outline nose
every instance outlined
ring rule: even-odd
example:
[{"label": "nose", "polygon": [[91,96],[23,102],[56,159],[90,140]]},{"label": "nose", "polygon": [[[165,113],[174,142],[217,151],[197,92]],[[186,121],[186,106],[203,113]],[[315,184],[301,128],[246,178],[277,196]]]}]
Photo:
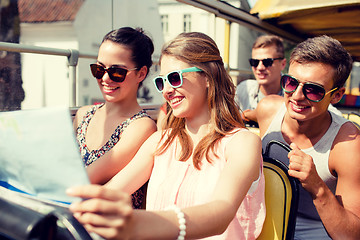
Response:
[{"label": "nose", "polygon": [[266,68],[263,63],[263,61],[259,61],[259,63],[257,67],[254,68],[258,69],[262,69],[260,70],[266,69]]},{"label": "nose", "polygon": [[101,81],[108,82],[112,81],[110,78],[109,73],[106,71],[105,72],[101,79],[103,80]]},{"label": "nose", "polygon": [[166,80],[165,82],[164,80],[164,85],[163,92],[162,92],[164,96],[167,95],[168,95],[174,92],[174,88],[168,83],[168,80]]},{"label": "nose", "polygon": [[293,99],[297,100],[301,100],[305,99],[305,97],[303,91],[303,83],[299,83],[298,87],[296,89],[292,94]]}]

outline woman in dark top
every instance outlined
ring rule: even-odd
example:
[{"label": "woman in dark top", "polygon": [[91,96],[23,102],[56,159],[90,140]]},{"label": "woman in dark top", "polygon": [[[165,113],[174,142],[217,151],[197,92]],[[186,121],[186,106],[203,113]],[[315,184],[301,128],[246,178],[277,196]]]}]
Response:
[{"label": "woman in dark top", "polygon": [[[141,29],[135,29],[128,27],[124,27],[110,32],[105,35],[99,49],[97,62],[90,65],[90,69],[97,82],[104,99],[105,103],[97,105],[84,106],[78,110],[74,120],[74,128],[76,132],[81,154],[89,176],[91,183],[100,184],[104,184],[110,180],[113,176],[124,168],[128,164],[144,141],[156,130],[156,124],[140,106],[137,100],[137,90],[147,75],[152,64],[151,56],[153,52],[154,48],[152,41]],[[143,187],[133,195],[133,204],[136,209],[141,206],[144,196]]]}]

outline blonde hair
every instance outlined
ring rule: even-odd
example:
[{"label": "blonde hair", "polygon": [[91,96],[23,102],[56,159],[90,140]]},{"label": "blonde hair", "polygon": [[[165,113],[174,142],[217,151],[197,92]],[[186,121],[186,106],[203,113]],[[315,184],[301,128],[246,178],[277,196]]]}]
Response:
[{"label": "blonde hair", "polygon": [[[194,166],[200,170],[200,163],[203,156],[205,155],[208,162],[212,162],[209,155],[211,150],[215,155],[214,150],[215,144],[222,138],[236,128],[243,128],[244,124],[237,106],[234,100],[235,94],[235,87],[230,76],[225,69],[220,53],[215,42],[208,36],[202,33],[196,32],[182,33],[163,47],[161,56],[165,55],[174,57],[193,66],[200,68],[204,72],[199,72],[196,74],[202,74],[207,77],[209,84],[207,100],[209,109],[211,116],[210,122],[212,126],[211,132],[204,137],[195,148],[193,158]],[[170,145],[178,136],[181,147],[180,161],[186,161],[191,155],[193,148],[192,142],[187,134],[185,130],[185,119],[175,117],[172,113],[171,107],[167,114],[165,128],[170,131],[164,131],[161,140],[166,139],[155,154],[162,154]]]}]

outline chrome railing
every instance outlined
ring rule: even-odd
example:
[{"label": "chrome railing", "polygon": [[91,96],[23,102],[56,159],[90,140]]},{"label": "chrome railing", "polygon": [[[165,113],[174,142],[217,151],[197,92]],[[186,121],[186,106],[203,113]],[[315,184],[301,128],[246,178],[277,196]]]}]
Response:
[{"label": "chrome railing", "polygon": [[81,58],[96,59],[98,55],[90,53],[82,53],[75,49],[62,49],[43,47],[35,46],[20,44],[4,42],[0,42],[0,51],[18,52],[23,53],[31,53],[49,55],[63,56],[67,57],[69,66],[70,93],[69,106],[72,107],[78,106],[77,94],[78,92],[78,85],[76,79],[76,68],[78,63],[78,59]]}]

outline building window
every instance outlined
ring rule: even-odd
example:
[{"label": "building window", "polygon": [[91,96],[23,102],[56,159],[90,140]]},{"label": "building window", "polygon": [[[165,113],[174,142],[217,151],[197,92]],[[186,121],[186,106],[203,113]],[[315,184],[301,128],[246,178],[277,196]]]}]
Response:
[{"label": "building window", "polygon": [[83,95],[83,99],[84,105],[88,105],[91,104],[89,100],[89,96],[85,95],[84,97]]},{"label": "building window", "polygon": [[189,14],[184,14],[184,18],[183,16],[184,22],[184,26],[183,31],[186,32],[190,32],[191,30],[191,15]]},{"label": "building window", "polygon": [[168,33],[168,15],[161,15],[161,24],[163,33],[166,34]]}]

